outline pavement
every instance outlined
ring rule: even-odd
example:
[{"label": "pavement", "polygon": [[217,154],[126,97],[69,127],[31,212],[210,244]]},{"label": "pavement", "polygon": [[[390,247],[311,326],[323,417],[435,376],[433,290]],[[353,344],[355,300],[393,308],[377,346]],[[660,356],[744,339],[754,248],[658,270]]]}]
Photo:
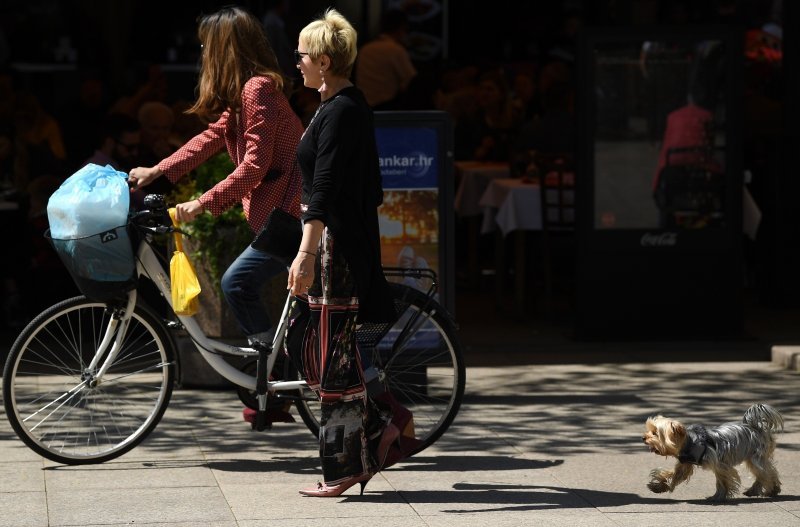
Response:
[{"label": "pavement", "polygon": [[[15,436],[4,415],[0,415],[0,526],[96,526],[281,527],[365,525],[398,526],[593,526],[800,526],[800,339],[799,310],[750,309],[742,338],[675,341],[580,342],[570,337],[568,324],[533,316],[523,322],[493,309],[487,295],[461,295],[457,312],[467,368],[466,395],[456,422],[434,446],[372,478],[362,497],[354,487],[337,499],[301,497],[296,490],[314,485],[321,475],[316,441],[301,422],[275,425],[271,431],[256,433],[241,418],[241,405],[232,389],[177,389],[159,426],[144,443],[115,461],[93,466],[62,466],[38,457]],[[782,494],[772,499],[738,497],[718,505],[704,500],[714,492],[713,475],[701,470],[672,494],[653,494],[645,487],[652,468],[672,466],[673,461],[651,454],[641,441],[646,417],[660,413],[690,423],[715,424],[739,420],[747,407],[754,402],[770,403],[784,415],[786,428],[779,438],[775,457],[783,485]],[[0,335],[0,360],[10,346],[13,333]],[[742,489],[752,484],[752,476],[741,466]]]},{"label": "pavement", "polygon": [[[703,526],[800,526],[800,373],[773,361],[746,361],[507,365],[468,367],[466,395],[458,419],[433,447],[375,476],[360,497],[355,487],[339,498],[318,499],[299,496],[296,490],[315,484],[320,474],[316,440],[301,423],[275,425],[270,432],[254,433],[241,418],[241,403],[229,390],[177,389],[161,424],[143,444],[114,461],[94,466],[62,466],[40,458],[19,441],[2,415],[0,427],[0,526],[169,526],[272,527],[368,525],[395,526],[639,526],[662,525]],[[739,420],[749,403],[766,402],[780,410],[786,419],[786,432],[780,435],[775,457],[784,489],[777,498],[736,498],[720,505],[704,500],[714,492],[713,475],[702,470],[671,494],[653,494],[645,487],[651,468],[672,466],[672,461],[650,454],[640,439],[647,416],[660,413],[686,421],[713,424]],[[741,467],[743,489],[753,478]]]}]

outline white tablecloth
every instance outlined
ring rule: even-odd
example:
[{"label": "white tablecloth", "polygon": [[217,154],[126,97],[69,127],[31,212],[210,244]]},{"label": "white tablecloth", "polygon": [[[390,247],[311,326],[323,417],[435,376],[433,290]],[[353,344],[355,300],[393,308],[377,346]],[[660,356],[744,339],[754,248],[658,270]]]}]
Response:
[{"label": "white tablecloth", "polygon": [[479,201],[479,205],[483,208],[484,214],[481,232],[486,233],[493,231],[499,226],[504,236],[515,230],[542,230],[541,205],[541,193],[539,184],[525,183],[521,179],[501,178],[491,180]]},{"label": "white tablecloth", "polygon": [[510,174],[509,163],[469,161],[459,161],[455,163],[460,180],[455,198],[454,207],[459,216],[478,216],[483,213],[483,209],[479,204],[479,200],[491,180],[498,178],[508,178]]}]

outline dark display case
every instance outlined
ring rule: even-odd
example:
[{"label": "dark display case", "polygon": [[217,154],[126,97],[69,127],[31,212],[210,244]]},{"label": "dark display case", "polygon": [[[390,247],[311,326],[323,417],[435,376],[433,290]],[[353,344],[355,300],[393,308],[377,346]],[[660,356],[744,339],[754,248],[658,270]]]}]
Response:
[{"label": "dark display case", "polygon": [[580,127],[578,151],[577,195],[576,337],[710,337],[738,334],[742,329],[742,264],[741,63],[743,51],[737,33],[729,29],[655,28],[641,31],[594,30],[586,34],[580,44],[577,106]]}]

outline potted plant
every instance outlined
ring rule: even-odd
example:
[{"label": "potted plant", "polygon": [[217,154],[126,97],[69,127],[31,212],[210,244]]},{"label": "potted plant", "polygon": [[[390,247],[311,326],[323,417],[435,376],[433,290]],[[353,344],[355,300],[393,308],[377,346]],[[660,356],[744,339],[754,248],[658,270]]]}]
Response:
[{"label": "potted plant", "polygon": [[[193,261],[202,290],[199,300],[201,308],[195,317],[207,335],[217,338],[238,338],[242,336],[222,294],[220,283],[222,276],[227,268],[253,238],[252,232],[247,224],[241,205],[236,205],[216,217],[210,214],[201,214],[193,221],[180,227],[188,235],[184,243],[187,253]],[[226,152],[220,152],[198,167],[191,176],[181,179],[167,198],[168,203],[175,204],[194,200],[230,174],[234,166]]]}]

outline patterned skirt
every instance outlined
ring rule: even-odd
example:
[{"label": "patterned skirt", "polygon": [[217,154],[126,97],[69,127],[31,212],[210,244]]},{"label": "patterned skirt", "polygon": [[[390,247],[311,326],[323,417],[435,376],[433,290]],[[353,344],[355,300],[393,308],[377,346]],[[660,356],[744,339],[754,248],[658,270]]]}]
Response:
[{"label": "patterned skirt", "polygon": [[304,334],[302,359],[305,376],[309,387],[317,393],[321,401],[320,454],[324,480],[327,485],[335,485],[349,477],[375,472],[375,466],[370,451],[389,416],[385,416],[368,397],[355,333],[358,308],[355,283],[344,258],[336,249],[334,240],[329,230],[325,228],[319,245],[315,267],[315,280],[307,292],[311,319]]}]

